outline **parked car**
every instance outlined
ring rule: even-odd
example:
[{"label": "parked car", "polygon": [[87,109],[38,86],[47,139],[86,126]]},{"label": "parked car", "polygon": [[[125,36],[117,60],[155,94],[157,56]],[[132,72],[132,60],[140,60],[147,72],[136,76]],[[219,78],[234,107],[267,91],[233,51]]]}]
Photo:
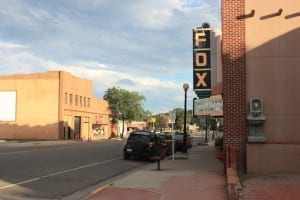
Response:
[{"label": "parked car", "polygon": [[138,130],[130,133],[130,134],[123,149],[123,153],[124,159],[129,159],[132,157],[149,159],[156,154],[157,154],[158,148],[160,144],[160,138],[155,133],[148,131]]},{"label": "parked car", "polygon": [[[183,138],[184,134],[185,133],[178,132],[174,135],[175,145],[175,149],[178,150],[183,150],[184,146]],[[186,146],[187,148],[191,148],[192,146],[192,139],[191,135],[187,133],[186,142]]]},{"label": "parked car", "polygon": [[158,135],[161,141],[162,147],[162,148],[166,148],[167,156],[171,155],[172,153],[172,135],[171,135],[167,133],[158,133]]},{"label": "parked car", "polygon": [[218,136],[215,140],[215,146],[223,147],[223,134],[222,134]]}]

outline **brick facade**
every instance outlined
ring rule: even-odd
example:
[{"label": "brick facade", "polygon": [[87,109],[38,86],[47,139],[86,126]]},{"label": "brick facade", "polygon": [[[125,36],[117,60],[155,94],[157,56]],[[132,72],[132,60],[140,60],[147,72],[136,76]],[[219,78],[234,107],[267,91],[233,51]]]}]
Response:
[{"label": "brick facade", "polygon": [[247,115],[246,86],[246,66],[245,43],[245,19],[237,19],[237,17],[244,14],[245,6],[245,0],[222,0],[222,46],[223,78],[223,98],[224,106],[223,104],[224,114],[224,145],[230,144],[236,147],[237,153],[237,169],[246,169],[246,143],[248,130],[247,129],[247,123],[246,119]]}]

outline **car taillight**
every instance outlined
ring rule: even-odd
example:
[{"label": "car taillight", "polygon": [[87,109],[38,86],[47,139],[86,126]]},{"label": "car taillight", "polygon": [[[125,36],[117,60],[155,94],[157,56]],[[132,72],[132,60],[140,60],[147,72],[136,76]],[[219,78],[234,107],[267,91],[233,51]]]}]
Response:
[{"label": "car taillight", "polygon": [[153,147],[153,143],[151,142],[149,142],[149,147],[152,148]]}]

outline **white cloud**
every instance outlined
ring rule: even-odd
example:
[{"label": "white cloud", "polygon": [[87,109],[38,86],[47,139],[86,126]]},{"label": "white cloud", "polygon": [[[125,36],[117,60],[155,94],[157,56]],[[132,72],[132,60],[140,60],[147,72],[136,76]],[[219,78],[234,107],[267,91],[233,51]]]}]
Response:
[{"label": "white cloud", "polygon": [[155,1],[148,1],[147,3],[143,2],[143,3],[133,5],[133,8],[132,13],[134,13],[134,16],[139,24],[139,26],[154,29],[160,29],[165,27],[169,23],[170,19],[172,16],[172,11],[173,7],[169,5],[167,5],[161,1],[158,3]]},{"label": "white cloud", "polygon": [[[154,112],[168,111],[175,107],[182,105],[183,98],[182,87],[183,82],[192,82],[192,28],[200,25],[204,22],[209,22],[214,28],[220,28],[220,0],[126,0],[122,1],[112,0],[53,0],[49,1],[19,0],[1,1],[0,14],[1,21],[0,26],[0,73],[42,72],[49,70],[66,70],[77,76],[94,81],[95,95],[101,96],[108,87],[117,86],[140,92],[146,96],[145,107]],[[194,92],[189,91],[192,97]]]},{"label": "white cloud", "polygon": [[6,51],[4,50],[15,49],[13,50],[19,49],[28,48],[28,46],[20,44],[5,42],[0,42],[0,51]]},{"label": "white cloud", "polygon": [[186,10],[190,10],[201,9],[206,8],[208,4],[205,1],[201,0],[181,0],[180,3],[180,9]]}]

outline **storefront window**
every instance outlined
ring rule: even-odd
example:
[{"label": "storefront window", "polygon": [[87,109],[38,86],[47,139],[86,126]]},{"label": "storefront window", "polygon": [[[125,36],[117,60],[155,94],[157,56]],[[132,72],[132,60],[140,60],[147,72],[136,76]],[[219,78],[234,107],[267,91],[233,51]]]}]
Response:
[{"label": "storefront window", "polygon": [[94,136],[98,136],[103,135],[105,134],[105,130],[104,125],[98,124],[93,124],[92,127]]},{"label": "storefront window", "polygon": [[73,103],[73,94],[70,94],[69,97],[69,102],[71,106]]},{"label": "storefront window", "polygon": [[78,106],[78,95],[76,95],[75,98],[75,106]]},{"label": "storefront window", "polygon": [[67,103],[68,96],[66,92],[64,95],[64,100],[66,105]]}]

